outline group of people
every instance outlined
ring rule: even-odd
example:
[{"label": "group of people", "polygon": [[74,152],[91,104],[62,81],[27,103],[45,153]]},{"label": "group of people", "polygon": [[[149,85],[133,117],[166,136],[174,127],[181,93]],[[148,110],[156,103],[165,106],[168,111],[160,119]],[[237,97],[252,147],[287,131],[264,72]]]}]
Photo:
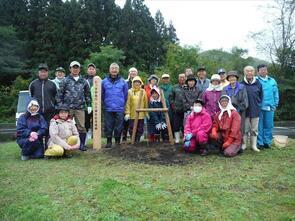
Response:
[{"label": "group of people", "polygon": [[[235,71],[226,72],[223,68],[220,69],[208,79],[205,67],[199,67],[195,74],[191,68],[187,68],[184,73],[179,74],[177,85],[170,85],[170,74],[163,74],[160,79],[155,75],[149,75],[146,86],[140,77],[136,68],[132,67],[126,80],[119,74],[120,69],[118,63],[112,63],[109,68],[109,72],[102,82],[101,88],[102,104],[104,111],[104,134],[107,139],[106,149],[112,147],[114,138],[115,146],[119,146],[122,141],[126,141],[128,137],[132,132],[136,115],[136,109],[157,108],[163,108],[165,102],[168,109],[168,113],[173,132],[175,143],[180,144],[182,134],[184,151],[192,153],[199,153],[203,156],[208,154],[208,150],[212,147],[219,149],[224,156],[232,157],[246,149],[249,136],[251,148],[256,152],[271,146],[274,113],[279,101],[278,87],[276,81],[268,75],[267,66],[262,64],[257,67],[258,76],[254,75],[256,71],[252,66],[245,66],[243,80],[239,81],[240,75]],[[96,66],[92,63],[88,64],[86,77],[81,75],[81,64],[74,60],[69,67],[70,73],[67,77],[65,69],[61,67],[56,69],[54,80],[48,80],[48,65],[40,64],[38,68],[38,78],[30,83],[29,89],[31,98],[28,104],[26,113],[20,116],[17,123],[17,141],[22,151],[21,156],[22,160],[55,156],[69,156],[71,152],[79,149],[85,152],[87,133],[91,135],[92,121],[92,101],[94,97],[93,79],[96,74]],[[159,111],[150,111],[148,112],[139,112],[135,141],[139,143],[144,132],[144,125],[147,124],[148,142],[168,141],[167,123],[164,113]]]}]

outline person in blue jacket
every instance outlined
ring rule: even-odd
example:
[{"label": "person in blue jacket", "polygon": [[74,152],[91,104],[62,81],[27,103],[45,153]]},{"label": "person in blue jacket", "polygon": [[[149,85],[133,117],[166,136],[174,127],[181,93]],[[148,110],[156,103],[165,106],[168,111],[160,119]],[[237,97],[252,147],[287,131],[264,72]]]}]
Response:
[{"label": "person in blue jacket", "polygon": [[21,152],[21,160],[27,160],[31,159],[44,158],[44,151],[43,136],[46,136],[47,124],[45,118],[40,114],[38,112],[40,108],[39,104],[38,104],[37,100],[31,100],[27,107],[27,112],[20,116],[17,122],[17,134],[16,132],[17,139],[17,143],[20,147],[22,151]]},{"label": "person in blue jacket", "polygon": [[262,84],[263,92],[263,97],[261,109],[259,117],[258,134],[258,148],[262,149],[265,148],[270,148],[272,141],[272,132],[274,124],[274,113],[279,103],[279,95],[277,83],[275,80],[268,75],[268,70],[266,65],[265,64],[261,64],[257,66],[258,76],[258,81]]},{"label": "person in blue jacket", "polygon": [[119,75],[119,65],[116,63],[111,63],[109,70],[109,74],[102,82],[102,99],[104,106],[105,111],[104,114],[104,131],[107,138],[107,143],[106,148],[111,148],[112,144],[112,140],[113,134],[115,138],[115,142],[116,146],[120,145],[121,134],[123,129],[125,106],[127,101],[128,91],[128,85],[124,79]]},{"label": "person in blue jacket", "polygon": [[243,142],[242,149],[245,150],[246,148],[247,141],[249,134],[250,136],[251,149],[257,152],[261,151],[257,148],[257,146],[258,124],[260,111],[263,97],[263,92],[261,83],[255,78],[255,68],[251,66],[246,66],[244,69],[244,78],[242,82],[241,82],[245,87],[247,91],[248,99],[249,104],[247,110],[246,108],[245,130],[245,131],[243,135]]}]

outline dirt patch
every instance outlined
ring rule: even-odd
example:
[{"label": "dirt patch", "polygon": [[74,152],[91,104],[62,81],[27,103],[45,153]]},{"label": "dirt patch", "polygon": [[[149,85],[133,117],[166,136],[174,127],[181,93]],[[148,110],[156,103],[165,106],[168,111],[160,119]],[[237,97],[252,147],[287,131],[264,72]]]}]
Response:
[{"label": "dirt patch", "polygon": [[177,164],[183,165],[189,163],[193,160],[197,160],[196,158],[196,154],[191,154],[185,153],[182,149],[181,145],[172,145],[165,143],[161,143],[151,144],[147,145],[146,143],[141,143],[136,145],[126,144],[121,144],[120,147],[114,147],[110,149],[104,149],[103,147],[103,152],[110,155],[128,160],[135,162],[140,162],[150,164],[170,165]]}]

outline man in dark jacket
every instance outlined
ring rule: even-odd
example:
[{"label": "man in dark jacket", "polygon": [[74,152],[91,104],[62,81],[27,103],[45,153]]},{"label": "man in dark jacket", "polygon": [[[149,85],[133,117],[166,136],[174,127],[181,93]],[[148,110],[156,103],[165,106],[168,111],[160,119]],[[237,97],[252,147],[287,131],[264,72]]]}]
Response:
[{"label": "man in dark jacket", "polygon": [[128,85],[124,79],[119,75],[119,65],[115,63],[111,63],[109,70],[109,74],[102,82],[102,100],[104,104],[105,111],[104,116],[104,125],[105,135],[107,138],[107,143],[106,148],[110,148],[112,145],[112,137],[114,134],[116,146],[120,145],[121,134],[122,132],[124,119],[125,107],[127,99],[128,93]]},{"label": "man in dark jacket", "polygon": [[60,103],[61,104],[68,106],[70,110],[70,114],[74,119],[76,123],[77,128],[79,132],[80,142],[80,151],[86,151],[85,142],[86,138],[85,117],[84,108],[85,110],[85,102],[87,106],[88,115],[92,112],[91,104],[90,89],[88,84],[86,80],[80,76],[80,66],[81,68],[80,62],[74,61],[70,63],[70,75],[63,80],[60,85],[60,91],[59,95]]},{"label": "man in dark jacket", "polygon": [[56,103],[57,89],[55,83],[54,83],[48,79],[48,72],[49,70],[47,64],[40,64],[38,67],[38,79],[33,80],[30,84],[29,87],[29,91],[32,98],[35,98],[38,102],[40,106],[39,113],[42,114],[46,121],[48,125],[52,117],[54,116]]},{"label": "man in dark jacket", "polygon": [[254,151],[259,152],[259,150],[257,147],[257,143],[258,127],[260,110],[262,105],[263,95],[263,91],[261,83],[255,78],[255,68],[251,66],[246,66],[244,69],[244,78],[242,82],[241,82],[245,87],[247,91],[247,93],[249,104],[247,110],[246,108],[245,130],[244,134],[243,135],[243,144],[242,146],[243,150],[246,149],[246,145],[248,137],[248,135],[250,135],[251,147]]},{"label": "man in dark jacket", "polygon": [[[55,83],[48,79],[48,73],[49,69],[47,64],[43,63],[38,66],[38,79],[33,80],[30,84],[29,87],[29,91],[32,98],[36,99],[40,106],[39,111],[39,112],[44,118],[48,126],[51,119],[54,116],[57,98],[57,88],[55,84]],[[49,138],[48,127],[45,134],[45,148],[47,148],[47,142]]]},{"label": "man in dark jacket", "polygon": [[184,114],[183,101],[184,99],[183,94],[183,90],[185,83],[186,77],[184,73],[180,73],[178,77],[178,84],[174,85],[172,89],[172,92],[170,98],[170,105],[173,111],[173,127],[175,139],[175,143],[179,143],[180,141],[180,133],[181,129],[183,132],[183,124]]},{"label": "man in dark jacket", "polygon": [[209,87],[210,81],[207,77],[207,75],[206,68],[202,66],[197,69],[197,79],[196,86],[201,92],[202,93]]}]

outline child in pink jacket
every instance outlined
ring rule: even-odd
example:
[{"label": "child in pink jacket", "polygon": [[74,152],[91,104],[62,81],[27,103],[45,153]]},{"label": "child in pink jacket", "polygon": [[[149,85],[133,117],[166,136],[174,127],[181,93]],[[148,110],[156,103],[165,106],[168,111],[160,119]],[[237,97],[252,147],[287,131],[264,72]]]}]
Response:
[{"label": "child in pink jacket", "polygon": [[197,98],[194,102],[193,106],[193,110],[192,112],[187,118],[184,131],[184,150],[187,152],[193,153],[199,151],[202,157],[208,154],[207,145],[208,138],[212,125],[212,121],[210,116],[207,112],[205,108],[202,106],[204,105],[202,100]]}]

